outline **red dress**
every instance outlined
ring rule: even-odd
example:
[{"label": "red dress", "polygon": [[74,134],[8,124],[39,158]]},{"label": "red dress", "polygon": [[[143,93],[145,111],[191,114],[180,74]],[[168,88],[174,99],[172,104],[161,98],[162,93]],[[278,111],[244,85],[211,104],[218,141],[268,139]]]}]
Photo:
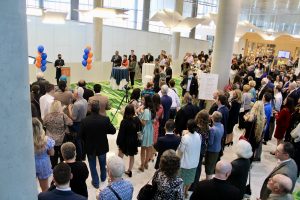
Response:
[{"label": "red dress", "polygon": [[153,126],[154,128],[154,135],[153,139],[154,145],[157,141],[159,132],[160,120],[162,119],[163,113],[163,107],[161,104],[158,110],[157,109],[156,115]]},{"label": "red dress", "polygon": [[291,118],[291,114],[289,110],[287,108],[283,108],[276,116],[276,127],[274,136],[275,138],[280,140],[283,139],[287,129],[289,127]]}]

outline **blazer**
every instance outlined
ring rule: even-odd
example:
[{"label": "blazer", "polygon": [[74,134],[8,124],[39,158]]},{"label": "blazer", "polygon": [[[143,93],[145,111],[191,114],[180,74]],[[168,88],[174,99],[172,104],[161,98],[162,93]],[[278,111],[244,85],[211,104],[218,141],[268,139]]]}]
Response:
[{"label": "blazer", "polygon": [[176,131],[176,133],[182,135],[182,131],[187,129],[187,121],[190,119],[194,119],[198,112],[199,112],[199,108],[191,103],[188,103],[179,110],[176,115],[175,121],[176,121],[175,125]]},{"label": "blazer", "polygon": [[87,198],[77,194],[72,191],[62,191],[55,189],[54,190],[40,193],[38,196],[38,200],[71,200],[87,200]]},{"label": "blazer", "polygon": [[120,67],[122,62],[122,57],[119,55],[115,56],[117,55],[113,55],[111,59],[112,64],[113,62],[113,67]]},{"label": "blazer", "polygon": [[84,147],[86,151],[87,155],[95,155],[97,156],[102,155],[108,152],[109,151],[109,147],[108,143],[107,134],[113,134],[117,133],[115,128],[110,121],[108,117],[93,113],[92,114],[88,116],[84,119],[81,122],[80,130],[79,134],[81,138],[84,143]]},{"label": "blazer", "polygon": [[92,111],[91,110],[91,105],[92,101],[98,101],[99,103],[100,108],[99,113],[101,115],[106,116],[106,110],[109,110],[110,108],[108,100],[108,97],[105,96],[100,94],[95,94],[95,95],[89,98],[88,103],[88,112]]},{"label": "blazer", "polygon": [[[189,92],[192,97],[194,94],[197,98],[198,94],[198,83],[197,79],[193,76],[191,80],[190,89],[191,90]],[[186,88],[183,88],[183,86],[186,86],[187,88],[188,81],[188,77],[185,77],[180,84],[180,85],[182,88],[182,95],[183,97],[186,92]]]},{"label": "blazer", "polygon": [[266,85],[261,88],[258,94],[258,100],[262,100],[264,94],[267,92],[271,93],[273,96],[273,92],[272,87],[271,89],[267,83]]},{"label": "blazer", "polygon": [[238,158],[231,162],[232,166],[232,170],[230,175],[227,180],[230,184],[238,188],[240,192],[240,199],[243,199],[243,197],[245,193],[248,176],[250,168],[250,160],[248,159],[242,158]]},{"label": "blazer", "polygon": [[294,160],[292,159],[289,160],[289,161],[282,163],[278,166],[274,168],[272,172],[268,175],[263,184],[260,193],[260,199],[263,200],[267,200],[270,194],[271,194],[271,189],[270,191],[267,187],[267,185],[269,178],[270,178],[277,174],[283,174],[287,176],[292,180],[293,184],[293,186],[291,192],[293,191],[295,184],[296,181],[298,177],[297,176],[297,166]]},{"label": "blazer", "polygon": [[182,139],[174,134],[166,134],[166,135],[157,139],[157,143],[155,145],[154,143],[154,148],[157,150],[158,154],[157,159],[155,165],[155,169],[159,169],[159,165],[161,156],[162,155],[164,151],[171,149],[175,151],[176,151],[180,143],[181,140]]},{"label": "blazer", "polygon": [[[294,89],[292,92],[287,94],[285,98],[286,99],[288,97],[292,98],[293,100],[294,98],[294,105],[296,106],[298,102],[299,96],[298,91],[297,93],[297,89]],[[299,91],[299,88],[298,89]]]},{"label": "blazer", "polygon": [[148,56],[150,55],[146,55],[145,58],[145,63],[151,63],[155,60],[154,59],[152,55]]},{"label": "blazer", "polygon": [[201,181],[195,185],[194,190],[190,198],[190,200],[240,200],[239,196],[239,190],[234,186],[230,184],[226,181],[213,178],[214,179]]},{"label": "blazer", "polygon": [[229,110],[225,105],[221,105],[223,106],[219,107],[217,111],[218,111],[222,114],[222,118],[221,123],[223,124],[224,128],[224,135],[226,135],[228,130],[227,126],[228,127],[229,114]]}]

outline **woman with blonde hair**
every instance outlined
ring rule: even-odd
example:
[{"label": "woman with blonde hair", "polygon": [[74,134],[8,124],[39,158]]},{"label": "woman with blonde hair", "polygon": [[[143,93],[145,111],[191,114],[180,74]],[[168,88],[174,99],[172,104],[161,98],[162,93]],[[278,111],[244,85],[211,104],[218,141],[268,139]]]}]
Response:
[{"label": "woman with blonde hair", "polygon": [[39,118],[33,118],[32,120],[33,136],[34,149],[35,159],[36,177],[38,178],[39,182],[42,192],[47,191],[49,187],[49,184],[48,179],[51,175],[52,173],[51,164],[49,156],[54,155],[54,151],[53,146],[54,148],[55,141],[49,137],[46,136],[41,123],[38,119]]},{"label": "woman with blonde hair", "polygon": [[256,101],[256,89],[255,91],[256,82],[254,80],[250,80],[252,81],[249,81],[250,91],[249,91],[252,96],[252,97],[251,101],[254,102]]},{"label": "woman with blonde hair", "polygon": [[50,157],[52,166],[54,168],[58,163],[58,158],[60,158],[60,162],[64,161],[63,160],[60,149],[64,139],[66,131],[68,131],[67,127],[72,125],[74,123],[73,122],[67,115],[62,112],[62,109],[61,102],[57,100],[54,100],[50,108],[50,113],[47,114],[44,118],[44,122],[43,122],[46,129],[46,135],[54,139],[55,143],[55,147],[54,148],[55,152],[53,156]]},{"label": "woman with blonde hair", "polygon": [[241,105],[239,113],[239,128],[241,129],[245,128],[244,119],[244,115],[248,113],[250,111],[252,103],[251,101],[252,97],[251,93],[249,92],[251,87],[247,84],[243,86],[242,98]]},{"label": "woman with blonde hair", "polygon": [[[245,122],[245,127],[246,131],[244,136],[251,145],[252,147],[252,152],[255,153],[255,150],[259,147],[260,141],[261,143],[262,137],[263,129],[265,125],[265,120],[264,105],[262,101],[257,101],[253,106],[249,113],[248,113],[244,116]],[[253,161],[253,155],[251,158],[251,161]]]}]

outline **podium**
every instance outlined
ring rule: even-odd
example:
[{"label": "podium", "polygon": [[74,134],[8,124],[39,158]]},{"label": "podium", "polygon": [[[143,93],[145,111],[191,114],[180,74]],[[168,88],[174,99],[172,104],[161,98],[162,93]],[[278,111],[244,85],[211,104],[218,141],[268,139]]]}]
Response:
[{"label": "podium", "polygon": [[71,71],[70,67],[62,67],[61,70],[61,75],[66,77],[67,79],[67,87],[70,88],[70,79]]}]

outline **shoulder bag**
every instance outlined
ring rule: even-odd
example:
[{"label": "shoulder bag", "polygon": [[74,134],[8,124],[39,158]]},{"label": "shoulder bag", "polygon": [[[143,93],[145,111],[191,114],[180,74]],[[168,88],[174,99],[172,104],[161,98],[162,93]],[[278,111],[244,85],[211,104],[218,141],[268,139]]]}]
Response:
[{"label": "shoulder bag", "polygon": [[148,183],[152,180],[153,180],[153,179],[155,175],[140,189],[140,190],[137,197],[137,200],[151,200],[153,199],[155,194],[157,190],[157,186],[156,185],[152,185]]},{"label": "shoulder bag", "polygon": [[122,199],[118,194],[111,186],[110,184],[108,187],[114,194],[117,198],[118,200],[122,200]]}]

